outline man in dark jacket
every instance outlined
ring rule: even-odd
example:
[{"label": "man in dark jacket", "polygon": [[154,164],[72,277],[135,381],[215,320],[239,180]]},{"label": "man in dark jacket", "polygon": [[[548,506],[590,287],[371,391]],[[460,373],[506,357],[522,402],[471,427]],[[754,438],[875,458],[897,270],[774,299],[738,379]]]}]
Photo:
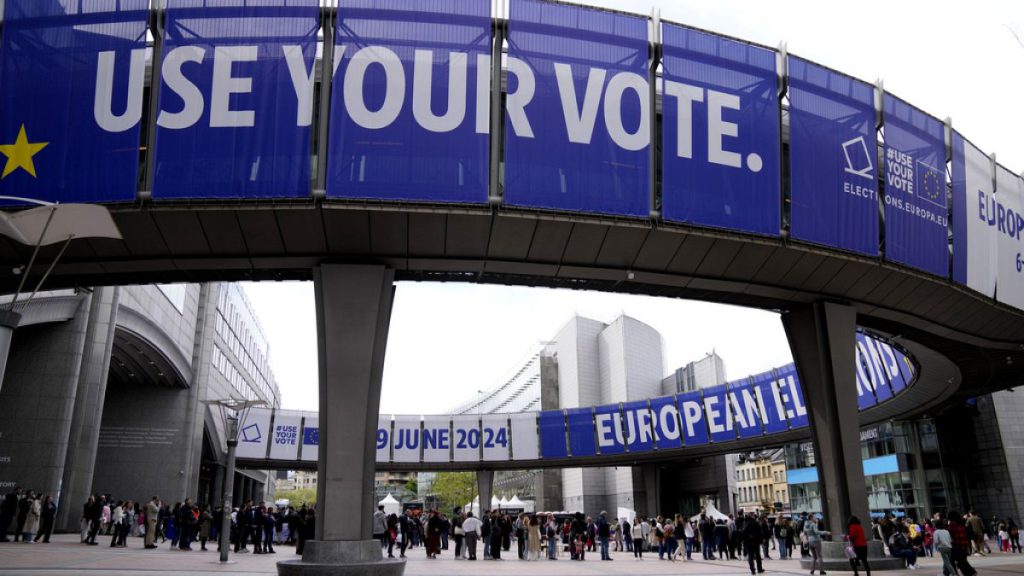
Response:
[{"label": "man in dark jacket", "polygon": [[264,515],[265,509],[262,503],[258,506],[250,506],[250,538],[253,544],[255,554],[260,554],[264,553],[262,542],[262,536],[264,521]]},{"label": "man in dark jacket", "polygon": [[762,528],[752,517],[744,526],[743,533],[745,550],[749,567],[751,574],[760,573],[764,573],[761,555],[761,546],[763,539]]},{"label": "man in dark jacket", "polygon": [[607,519],[607,512],[602,510],[597,521],[597,536],[599,540],[601,557],[602,560],[611,560],[609,552],[610,524]]},{"label": "man in dark jacket", "polygon": [[28,514],[32,504],[33,498],[33,493],[30,489],[23,498],[19,499],[17,506],[17,518],[15,538],[16,543],[20,539],[24,531],[23,529],[26,522]]},{"label": "man in dark jacket", "polygon": [[11,523],[14,518],[17,511],[18,502],[23,490],[19,487],[12,492],[7,494],[0,506],[0,542],[8,542],[7,533]]},{"label": "man in dark jacket", "polygon": [[88,525],[88,533],[84,543],[91,545],[97,545],[95,539],[100,526],[100,522],[102,514],[102,505],[95,496],[90,496],[83,508],[83,517],[86,521]]}]

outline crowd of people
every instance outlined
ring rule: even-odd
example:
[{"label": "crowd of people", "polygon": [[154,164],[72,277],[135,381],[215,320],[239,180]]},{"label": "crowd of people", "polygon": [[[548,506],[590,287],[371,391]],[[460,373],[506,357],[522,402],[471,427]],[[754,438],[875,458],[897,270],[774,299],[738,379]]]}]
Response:
[{"label": "crowd of people", "polygon": [[[706,561],[745,560],[752,574],[763,573],[763,560],[793,558],[796,554],[811,561],[811,574],[826,574],[822,562],[822,540],[843,539],[854,576],[862,569],[869,576],[868,540],[880,540],[885,555],[903,559],[907,568],[913,570],[921,556],[940,556],[945,576],[974,576],[976,572],[967,558],[996,553],[1022,553],[1019,530],[1012,518],[986,520],[972,511],[940,513],[922,521],[885,516],[864,527],[856,516],[848,519],[846,533],[835,538],[825,530],[817,514],[778,515],[743,514],[714,517],[704,514],[694,516],[611,518],[603,511],[595,517],[562,513],[512,514],[499,510],[485,511],[480,517],[456,507],[450,517],[437,510],[413,510],[388,514],[381,505],[372,517],[373,538],[379,540],[384,556],[404,558],[409,549],[423,547],[429,560],[452,548],[455,560],[502,559],[515,545],[517,558],[524,560],[585,560],[588,554],[597,553],[602,561],[612,561],[612,552],[623,552],[641,561],[646,555],[669,561],[700,559]],[[172,550],[208,550],[208,543],[217,541],[224,514],[223,508],[197,504],[188,498],[172,505],[155,496],[145,503],[96,494],[83,503],[80,524],[81,543],[98,546],[98,537],[109,537],[110,547],[127,547],[129,537],[142,538],[144,549],[154,549],[170,540]],[[230,542],[234,552],[261,554],[276,554],[275,545],[294,545],[296,554],[302,554],[305,542],[315,537],[316,507],[275,506],[249,501],[230,511]],[[9,542],[8,534],[13,530],[13,540],[29,543],[50,542],[58,509],[53,497],[16,488],[0,500],[0,542]]]}]

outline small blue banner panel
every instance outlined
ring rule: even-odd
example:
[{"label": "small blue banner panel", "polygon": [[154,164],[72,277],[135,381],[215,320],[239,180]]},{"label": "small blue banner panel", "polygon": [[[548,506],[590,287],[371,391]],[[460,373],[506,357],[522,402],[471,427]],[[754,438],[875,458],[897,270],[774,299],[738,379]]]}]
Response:
[{"label": "small blue banner panel", "polygon": [[595,410],[594,419],[597,436],[598,447],[601,454],[617,454],[625,452],[625,440],[623,430],[621,413],[618,404],[598,406]]},{"label": "small blue banner panel", "polygon": [[786,418],[791,430],[808,426],[807,410],[795,365],[791,364],[777,370],[777,375],[780,397]]},{"label": "small blue banner panel", "polygon": [[573,457],[593,456],[597,454],[596,445],[594,410],[591,406],[584,408],[571,408],[566,411],[570,452]]},{"label": "small blue banner panel", "polygon": [[780,381],[775,370],[770,370],[750,377],[751,387],[758,403],[763,406],[764,424],[764,431],[768,434],[782,432],[788,430],[789,426],[786,416],[785,408],[782,402]]},{"label": "small blue banner panel", "polygon": [[953,280],[989,297],[995,296],[997,268],[997,241],[995,230],[998,212],[995,198],[993,166],[988,156],[958,133],[954,132],[952,172],[953,190]]},{"label": "small blue banner panel", "polygon": [[945,160],[944,125],[938,120],[886,93],[884,100],[885,153],[884,158],[885,243],[887,259],[916,268],[941,277],[949,277],[948,221]]},{"label": "small blue banner panel", "polygon": [[0,97],[0,194],[56,202],[122,202],[135,200],[140,159],[140,133],[146,65],[146,36],[149,2],[145,0],[122,0],[118,2],[60,2],[49,0],[7,0],[3,4],[3,35],[0,47],[0,83],[4,88]]},{"label": "small blue banner panel", "polygon": [[705,417],[705,410],[703,394],[700,390],[678,395],[676,399],[683,433],[683,445],[688,446],[707,444],[709,440],[707,423]]},{"label": "small blue banner panel", "polygon": [[662,206],[665,219],[692,224],[775,236],[779,234],[781,197],[780,154],[781,143],[776,53],[772,50],[666,23],[663,27],[663,67],[664,89],[662,135],[663,156],[662,177]]},{"label": "small blue banner panel", "polygon": [[492,26],[489,0],[343,0],[338,11],[330,119],[327,195],[333,197],[439,202],[486,203],[488,193]]},{"label": "small blue banner panel", "polygon": [[791,204],[791,233],[793,238],[871,256],[878,256],[879,223],[877,148],[873,86],[796,57],[789,57]]},{"label": "small blue banner panel", "polygon": [[248,198],[307,197],[310,193],[310,149],[317,32],[319,28],[319,3],[315,0],[263,0],[246,3],[212,3],[202,0],[167,0],[156,134],[156,162],[153,190],[154,200],[188,198]]},{"label": "small blue banner panel", "polygon": [[650,215],[650,123],[648,18],[538,0],[511,0],[508,44],[508,95],[506,101],[504,196],[506,205],[643,217]]},{"label": "small blue banner panel", "polygon": [[658,450],[677,448],[681,446],[682,438],[682,431],[679,416],[679,409],[673,396],[650,399],[650,406],[653,417],[653,421],[656,446]]},{"label": "small blue banner panel", "polygon": [[538,421],[538,426],[540,438],[540,452],[542,458],[565,458],[568,454],[566,436],[565,413],[561,410],[539,412]]}]

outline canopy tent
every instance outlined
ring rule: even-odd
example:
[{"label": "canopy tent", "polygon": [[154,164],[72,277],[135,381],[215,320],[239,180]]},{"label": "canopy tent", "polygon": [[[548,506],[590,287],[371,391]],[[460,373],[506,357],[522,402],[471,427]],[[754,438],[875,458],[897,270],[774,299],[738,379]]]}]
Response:
[{"label": "canopy tent", "polygon": [[636,514],[635,510],[623,507],[617,507],[617,518],[621,520],[624,519],[631,524],[635,521]]},{"label": "canopy tent", "polygon": [[505,497],[503,496],[499,501],[499,503],[498,503],[501,508],[505,508],[509,506],[509,500]]},{"label": "canopy tent", "polygon": [[[708,517],[714,520],[719,520],[728,521],[729,517],[718,510],[714,505],[709,502],[705,507],[704,514]],[[689,518],[692,521],[698,521],[700,518],[700,513]]]},{"label": "canopy tent", "polygon": [[401,514],[401,503],[397,500],[388,492],[387,496],[378,503],[379,506],[384,506],[384,512],[389,515],[393,513],[396,514]]}]

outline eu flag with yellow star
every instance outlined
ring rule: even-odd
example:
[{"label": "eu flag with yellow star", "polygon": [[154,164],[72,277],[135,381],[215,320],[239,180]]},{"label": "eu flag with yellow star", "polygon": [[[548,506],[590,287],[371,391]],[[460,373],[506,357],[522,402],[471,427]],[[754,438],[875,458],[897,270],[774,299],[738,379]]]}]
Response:
[{"label": "eu flag with yellow star", "polygon": [[69,3],[56,0],[5,0],[4,23],[0,59],[0,195],[60,202],[119,202],[135,200],[138,183],[148,0],[83,0]]}]

